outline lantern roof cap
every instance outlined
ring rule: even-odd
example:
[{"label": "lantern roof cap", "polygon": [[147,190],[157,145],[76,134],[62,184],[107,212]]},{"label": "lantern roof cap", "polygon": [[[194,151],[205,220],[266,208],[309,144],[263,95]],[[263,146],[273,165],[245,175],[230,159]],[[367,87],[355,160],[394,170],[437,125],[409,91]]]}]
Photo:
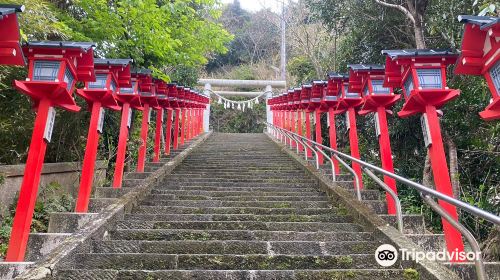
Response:
[{"label": "lantern roof cap", "polygon": [[104,59],[99,58],[95,58],[94,60],[94,64],[97,65],[105,65],[122,66],[126,66],[133,62],[133,59],[108,59],[104,58]]},{"label": "lantern roof cap", "polygon": [[327,78],[332,79],[348,79],[348,75],[340,73],[334,72],[330,72],[327,74]]},{"label": "lantern roof cap", "polygon": [[296,87],[295,86],[294,91],[299,91],[303,89],[300,87]]},{"label": "lantern roof cap", "polygon": [[90,50],[97,45],[94,44],[96,43],[90,42],[82,42],[60,41],[30,41],[32,42],[27,42],[26,41],[25,46],[29,47],[48,48],[56,48],[79,49],[82,51],[86,52]]},{"label": "lantern roof cap", "polygon": [[403,49],[401,50],[382,50],[382,54],[388,56],[392,59],[406,58],[415,57],[456,57],[458,54],[449,49]]},{"label": "lantern roof cap", "polygon": [[167,83],[168,86],[177,86],[177,83],[175,82],[170,82],[172,83]]},{"label": "lantern roof cap", "polygon": [[2,16],[20,12],[22,12],[25,10],[25,6],[23,5],[5,4],[0,4],[0,17]]},{"label": "lantern roof cap", "polygon": [[312,88],[312,85],[310,84],[303,84],[302,87],[305,88],[310,88],[308,89]]},{"label": "lantern roof cap", "polygon": [[462,23],[468,23],[476,25],[479,25],[481,30],[483,30],[488,28],[496,24],[500,23],[500,18],[498,17],[483,16],[463,15],[459,15],[458,17],[458,21]]},{"label": "lantern roof cap", "polygon": [[383,70],[385,70],[385,66],[384,65],[374,64],[349,64],[348,67],[349,68],[354,71],[359,72],[364,71]]},{"label": "lantern roof cap", "polygon": [[312,83],[314,85],[325,85],[326,83],[326,81],[320,80],[313,80]]},{"label": "lantern roof cap", "polygon": [[134,74],[151,75],[152,73],[153,72],[149,69],[141,68],[139,69],[135,68],[137,69],[133,69],[132,72]]}]

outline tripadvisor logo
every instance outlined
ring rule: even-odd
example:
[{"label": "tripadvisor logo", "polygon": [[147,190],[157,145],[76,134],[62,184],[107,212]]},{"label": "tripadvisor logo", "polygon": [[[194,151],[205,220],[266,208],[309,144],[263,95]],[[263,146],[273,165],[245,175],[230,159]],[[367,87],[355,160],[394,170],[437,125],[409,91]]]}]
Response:
[{"label": "tripadvisor logo", "polygon": [[398,253],[400,253],[402,261],[410,260],[414,260],[418,263],[423,260],[436,261],[446,261],[455,260],[463,262],[463,261],[467,261],[471,262],[480,259],[480,252],[460,252],[457,250],[449,252],[445,250],[436,252],[430,251],[428,252],[418,251],[414,249],[409,250],[404,248],[399,249],[399,251],[393,246],[389,244],[383,244],[378,247],[375,252],[375,258],[378,264],[384,267],[388,267],[394,265],[398,259]]}]

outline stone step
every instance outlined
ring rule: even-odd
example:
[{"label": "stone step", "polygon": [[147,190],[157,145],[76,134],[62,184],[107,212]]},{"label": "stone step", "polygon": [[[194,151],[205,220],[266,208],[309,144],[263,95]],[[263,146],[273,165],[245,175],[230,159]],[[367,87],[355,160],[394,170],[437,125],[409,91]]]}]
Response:
[{"label": "stone step", "polygon": [[185,195],[163,194],[154,194],[147,197],[146,199],[150,201],[157,200],[165,200],[169,199],[182,200],[201,200],[199,201],[208,200],[213,200],[220,201],[218,200],[231,201],[322,201],[327,202],[328,198],[319,194],[312,196],[256,196],[258,195],[250,196],[252,195],[244,196],[233,196],[215,197],[199,195]]},{"label": "stone step", "polygon": [[140,214],[134,213],[134,214],[125,214],[125,220],[159,221],[248,221],[271,222],[347,222],[351,222],[354,220],[349,216],[328,214],[316,215],[298,215],[294,213],[286,215],[277,214],[269,215],[239,214],[163,214]]},{"label": "stone step", "polygon": [[191,270],[200,269],[220,270],[235,269],[253,270],[264,269],[275,269],[279,270],[300,269],[332,269],[381,268],[376,262],[372,254],[362,254],[327,256],[306,256],[284,255],[253,254],[241,255],[207,254],[132,254],[128,253],[120,254],[103,254],[92,253],[88,254],[76,254],[74,267],[81,269],[119,269],[146,270],[169,269],[187,269]]},{"label": "stone step", "polygon": [[186,195],[197,196],[203,196],[215,198],[221,198],[233,196],[278,196],[282,197],[295,196],[324,196],[324,194],[318,191],[303,192],[291,191],[285,191],[281,192],[277,191],[240,191],[218,191],[186,190],[179,190],[157,189],[152,190],[152,194],[172,194],[178,196]]},{"label": "stone step", "polygon": [[[409,234],[421,234],[425,233],[425,229],[424,218],[422,215],[410,215],[404,214],[403,217],[403,225],[404,233]],[[386,221],[391,225],[397,228],[397,224],[395,215],[387,215],[383,214],[385,215],[378,215]]]},{"label": "stone step", "polygon": [[247,172],[260,172],[258,171],[267,172],[279,172],[283,171],[288,172],[294,172],[302,170],[295,165],[283,166],[280,168],[273,168],[272,166],[268,167],[264,166],[258,167],[252,167],[247,165],[237,166],[239,165],[227,166],[223,166],[203,165],[192,165],[191,166],[181,165],[174,171],[181,173],[214,172],[240,172],[238,171]]},{"label": "stone step", "polygon": [[317,183],[304,183],[288,182],[290,183],[282,182],[275,182],[271,183],[267,182],[208,182],[193,182],[195,183],[188,182],[170,181],[166,181],[157,187],[157,189],[167,188],[171,189],[175,189],[175,187],[220,187],[226,190],[243,187],[252,187],[267,188],[265,187],[275,188],[279,187],[287,189],[290,188],[303,188],[301,189],[311,188],[317,186]]},{"label": "stone step", "polygon": [[400,269],[385,269],[378,268],[374,269],[325,269],[315,270],[311,269],[301,270],[130,270],[94,269],[90,270],[82,269],[69,269],[61,270],[56,273],[56,279],[67,280],[88,280],[103,279],[107,280],[136,279],[161,279],[184,280],[193,279],[216,280],[285,280],[292,279],[296,280],[333,279],[369,280],[378,279],[404,279],[404,271]]},{"label": "stone step", "polygon": [[144,179],[151,175],[153,173],[151,172],[128,172],[130,173],[125,173],[124,178],[129,179]]},{"label": "stone step", "polygon": [[[208,178],[197,178],[175,177],[170,176],[166,179],[169,184],[172,182],[177,183],[189,184],[220,183],[226,184],[233,183],[281,183],[292,184],[296,183],[311,184],[317,184],[316,180],[300,177],[292,178],[288,178],[285,176],[281,177],[279,176],[264,178],[246,177],[248,178],[216,178],[212,177]],[[143,173],[136,173],[139,174],[145,174]]]},{"label": "stone step", "polygon": [[185,178],[198,180],[203,178],[205,181],[209,181],[223,179],[239,179],[243,180],[260,179],[281,179],[289,181],[295,180],[299,178],[303,178],[303,175],[297,174],[288,174],[284,173],[275,174],[270,172],[268,173],[257,174],[259,173],[251,174],[243,174],[236,172],[233,174],[208,174],[204,175],[196,174],[173,174],[168,176],[168,180],[187,179]]},{"label": "stone step", "polygon": [[[362,200],[380,200],[381,194],[380,196],[380,191],[374,190],[362,190],[361,193]],[[353,190],[349,190],[349,191],[353,196],[357,197],[357,193]]]},{"label": "stone step", "polygon": [[387,208],[386,203],[385,201],[377,200],[363,200],[362,202],[375,212],[377,214],[387,214]]},{"label": "stone step", "polygon": [[[461,279],[474,280],[478,280],[475,267],[474,263],[470,262],[456,263],[458,262],[452,263],[447,262],[443,264],[458,274]],[[493,280],[500,280],[500,262],[484,262],[486,272],[488,279]]]},{"label": "stone step", "polygon": [[196,170],[192,171],[188,170],[182,171],[176,171],[171,174],[173,175],[186,176],[195,177],[218,176],[222,175],[226,176],[243,175],[252,175],[267,174],[276,175],[276,173],[290,175],[304,176],[304,171],[291,169],[289,170],[278,170],[280,171],[272,170],[236,170],[232,171],[228,170],[215,170],[211,171],[201,170]]},{"label": "stone step", "polygon": [[128,187],[117,188],[107,187],[97,187],[96,189],[95,187],[94,197],[97,198],[118,198],[131,191],[135,189],[134,188]]},{"label": "stone step", "polygon": [[446,247],[444,236],[444,234],[405,234],[405,236],[411,239],[414,243],[418,245],[425,251],[429,251],[438,252],[444,250]]},{"label": "stone step", "polygon": [[353,241],[372,241],[373,237],[372,233],[359,231],[355,232],[299,232],[291,231],[243,230],[204,230],[182,229],[123,229],[119,230],[114,230],[110,232],[110,240],[155,240],[164,241],[187,240],[196,240],[200,241],[213,240],[249,240],[272,241],[307,241],[330,242]]},{"label": "stone step", "polygon": [[349,232],[362,231],[362,227],[359,225],[351,223],[338,223],[316,222],[268,222],[246,221],[148,221],[126,220],[124,221],[117,222],[117,229],[183,229],[206,230],[257,230],[280,231],[290,231],[307,232],[314,231],[337,232]]},{"label": "stone step", "polygon": [[197,207],[175,206],[152,206],[142,205],[135,208],[134,214],[246,214],[269,215],[288,215],[292,214],[299,215],[310,215],[333,214],[337,214],[337,209],[333,207],[329,208],[304,208],[300,209],[294,208],[276,208],[254,207]]},{"label": "stone step", "polygon": [[267,254],[270,252],[280,255],[324,255],[322,256],[345,254],[361,254],[369,252],[374,252],[380,244],[370,241],[327,242],[307,241],[273,241],[269,242],[263,241],[239,241],[235,240],[221,241],[143,241],[133,240],[129,241],[119,240],[113,240],[111,241],[104,241],[94,242],[92,248],[93,253],[115,254],[120,253],[142,253],[165,254],[235,254],[239,255],[254,254]]},{"label": "stone step", "polygon": [[165,201],[157,200],[146,200],[141,203],[141,205],[158,206],[174,206],[197,207],[252,207],[275,208],[326,208],[330,207],[330,203],[323,201],[229,201],[201,200],[163,200]]}]

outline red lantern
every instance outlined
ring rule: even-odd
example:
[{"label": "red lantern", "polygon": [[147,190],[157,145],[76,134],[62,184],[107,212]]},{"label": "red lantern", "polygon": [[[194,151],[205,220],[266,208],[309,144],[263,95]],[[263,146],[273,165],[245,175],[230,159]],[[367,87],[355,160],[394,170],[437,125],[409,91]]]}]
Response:
[{"label": "red lantern", "polygon": [[[350,66],[353,73],[353,80],[358,80],[362,88],[363,104],[361,109],[358,113],[362,116],[373,112],[375,117],[375,125],[376,135],[379,141],[380,153],[382,168],[394,174],[394,171],[387,119],[387,113],[394,103],[400,99],[400,95],[395,95],[392,88],[383,86],[385,70],[384,65],[368,65],[361,64]],[[395,202],[388,193],[386,195],[388,214],[392,215],[396,214]],[[384,176],[384,182],[397,194],[396,184],[395,180],[387,176]]]},{"label": "red lantern", "polygon": [[96,80],[92,82],[86,81],[84,89],[77,89],[77,94],[82,97],[87,101],[89,110],[91,115],[83,164],[78,196],[76,203],[75,212],[87,213],[94,175],[94,170],[97,153],[99,138],[99,133],[102,133],[104,120],[105,108],[116,110],[122,109],[118,104],[115,97],[119,87],[130,86],[130,67],[131,59],[95,59],[94,63],[95,65]]},{"label": "red lantern", "polygon": [[74,86],[77,80],[84,81],[91,81],[95,79],[93,67],[93,43],[65,42],[32,42],[23,47],[29,62],[28,78],[24,81],[15,81],[15,87],[32,99],[34,107],[37,112],[29,151],[13,224],[6,261],[23,261],[39,185],[40,176],[43,165],[47,142],[50,142],[56,113],[54,107],[58,107],[75,112],[80,110],[73,97]]},{"label": "red lantern", "polygon": [[[384,87],[402,87],[405,98],[405,103],[402,109],[398,114],[401,118],[417,114],[422,114],[421,121],[425,144],[429,152],[436,190],[446,195],[453,197],[452,187],[443,146],[441,133],[437,110],[447,102],[457,97],[461,91],[448,88],[446,84],[446,66],[455,62],[457,55],[447,50],[386,50],[381,53],[387,55]],[[464,248],[461,233],[442,218],[443,228],[448,252],[463,252]],[[456,207],[448,203],[439,200],[440,206],[454,219],[458,220]]]},{"label": "red lantern", "polygon": [[19,26],[17,17],[17,13],[23,12],[25,8],[23,5],[0,4],[0,64],[9,65],[25,65],[26,61],[25,61],[21,47],[19,43],[20,39]]},{"label": "red lantern", "polygon": [[492,96],[490,103],[484,111],[480,112],[481,119],[490,120],[500,119],[500,54],[499,50],[500,46],[500,18],[496,17],[474,16],[462,15],[458,17],[459,21],[465,24],[460,56],[456,63],[455,74],[474,75],[482,75],[486,80]]}]

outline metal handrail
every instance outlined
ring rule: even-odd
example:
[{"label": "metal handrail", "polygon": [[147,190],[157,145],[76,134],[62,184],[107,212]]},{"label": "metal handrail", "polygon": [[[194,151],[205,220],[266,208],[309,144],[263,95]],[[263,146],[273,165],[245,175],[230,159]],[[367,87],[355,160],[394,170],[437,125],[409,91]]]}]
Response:
[{"label": "metal handrail", "polygon": [[[461,224],[450,216],[433,200],[436,198],[449,203],[457,207],[474,215],[489,221],[496,225],[500,225],[500,217],[459,200],[417,183],[373,165],[318,143],[312,140],[275,126],[269,123],[265,123],[272,128],[281,132],[286,131],[287,133],[294,134],[298,137],[315,145],[326,149],[337,156],[341,156],[348,159],[352,162],[356,162],[362,166],[363,171],[370,171],[367,174],[373,179],[377,178],[376,183],[382,182],[377,176],[370,172],[372,170],[394,179],[402,183],[418,190],[426,203],[442,217],[448,221],[452,226],[462,233],[469,243],[476,254],[475,266],[478,279],[483,280],[487,279],[479,245],[473,235]],[[397,195],[393,192],[394,196],[388,191],[392,198],[397,197]],[[385,189],[383,185],[378,184]],[[396,203],[397,208],[398,203]]]}]

